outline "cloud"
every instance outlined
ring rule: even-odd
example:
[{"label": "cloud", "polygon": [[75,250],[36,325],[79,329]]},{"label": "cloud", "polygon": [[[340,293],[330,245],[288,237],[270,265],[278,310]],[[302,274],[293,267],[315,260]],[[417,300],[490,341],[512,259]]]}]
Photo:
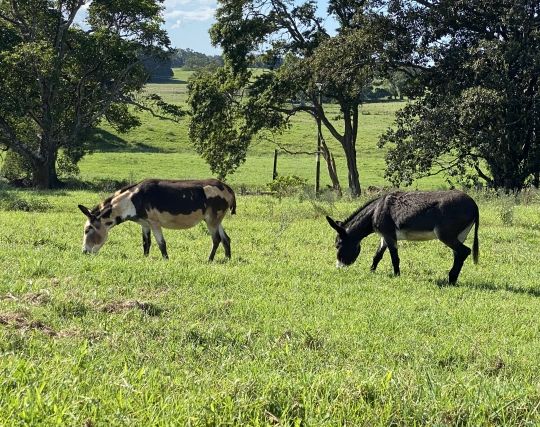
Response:
[{"label": "cloud", "polygon": [[205,21],[210,20],[215,16],[216,9],[211,7],[206,7],[193,10],[178,10],[170,11],[166,12],[165,17],[168,20],[176,20],[170,28],[179,28],[184,22],[191,21]]},{"label": "cloud", "polygon": [[165,10],[170,10],[175,8],[179,6],[183,6],[193,2],[193,0],[165,0],[163,4],[165,8]]},{"label": "cloud", "polygon": [[195,6],[204,6],[202,5],[217,6],[217,0],[165,0],[163,3],[166,13],[170,13],[168,12],[173,11],[180,6],[184,6],[189,4]]}]

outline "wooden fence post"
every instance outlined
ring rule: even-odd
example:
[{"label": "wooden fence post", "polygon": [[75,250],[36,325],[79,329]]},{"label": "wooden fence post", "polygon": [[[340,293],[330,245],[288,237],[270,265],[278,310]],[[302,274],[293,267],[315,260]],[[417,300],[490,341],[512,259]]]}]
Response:
[{"label": "wooden fence post", "polygon": [[277,177],[278,176],[277,171],[277,167],[278,151],[279,150],[275,149],[274,154],[273,171],[272,178],[274,181]]}]

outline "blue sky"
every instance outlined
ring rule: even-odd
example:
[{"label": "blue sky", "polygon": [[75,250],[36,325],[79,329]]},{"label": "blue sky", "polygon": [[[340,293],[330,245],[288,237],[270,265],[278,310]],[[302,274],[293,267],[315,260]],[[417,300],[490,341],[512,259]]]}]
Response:
[{"label": "blue sky", "polygon": [[164,0],[164,9],[165,26],[174,47],[184,49],[188,48],[208,54],[219,54],[220,50],[212,46],[208,32],[211,25],[215,22],[214,16],[218,3],[214,0]]},{"label": "blue sky", "polygon": [[[196,51],[208,54],[219,54],[220,50],[212,46],[210,40],[208,33],[210,26],[215,22],[214,16],[217,5],[217,0],[164,0],[165,11],[164,9],[165,26],[173,46],[179,48],[190,48]],[[326,12],[327,4],[327,0],[318,0],[319,12],[323,17]],[[331,26],[335,27],[335,23],[329,22]]]},{"label": "blue sky", "polygon": [[[215,22],[214,15],[217,8],[217,0],[164,0],[163,5],[165,9],[163,13],[165,21],[164,26],[168,33],[173,47],[186,49],[189,48],[202,53],[211,54],[221,54],[220,49],[216,48],[211,45],[210,38],[208,32],[212,24]],[[327,0],[317,0],[321,16],[326,13]],[[84,19],[84,11],[79,17],[80,21]],[[332,27],[333,22],[329,23]]]}]

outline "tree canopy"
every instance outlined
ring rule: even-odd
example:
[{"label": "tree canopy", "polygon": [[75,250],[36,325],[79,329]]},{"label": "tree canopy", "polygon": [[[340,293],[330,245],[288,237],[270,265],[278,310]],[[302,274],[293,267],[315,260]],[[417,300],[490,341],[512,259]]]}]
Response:
[{"label": "tree canopy", "polygon": [[381,145],[389,144],[387,177],[395,184],[409,184],[417,177],[443,172],[470,183],[483,179],[490,187],[518,190],[533,181],[537,187],[540,170],[540,101],[539,88],[540,66],[540,3],[536,0],[503,0],[495,2],[489,0],[445,1],[432,0],[404,2],[396,0],[391,2],[390,10],[395,18],[406,23],[409,33],[418,35],[415,61],[423,70],[417,77],[417,88],[418,101],[409,105],[398,113],[395,128],[387,132],[381,140]]},{"label": "tree canopy", "polygon": [[[103,119],[121,132],[139,124],[139,119],[127,105],[135,105],[139,108],[157,110],[161,109],[167,114],[178,117],[181,113],[175,106],[167,105],[157,96],[143,97],[140,92],[148,77],[142,62],[149,57],[162,56],[170,41],[161,26],[161,0],[0,0],[0,120],[0,146],[6,147],[24,158],[31,166],[34,185],[47,189],[58,184],[56,169],[59,152],[71,163],[76,163],[85,153],[84,136]],[[75,24],[75,19],[83,6],[87,6],[87,17],[84,25]]]},{"label": "tree canopy", "polygon": [[[222,137],[230,137],[233,129],[239,142],[235,165],[245,157],[245,150],[254,135],[264,129],[279,130],[286,126],[290,117],[300,112],[309,114],[318,120],[341,145],[347,160],[349,188],[353,195],[359,195],[361,190],[356,158],[356,144],[359,127],[359,107],[365,99],[365,89],[376,78],[384,75],[396,54],[405,51],[396,48],[403,35],[398,33],[397,26],[390,27],[378,1],[330,1],[328,11],[340,25],[337,34],[330,35],[317,12],[316,3],[312,1],[299,3],[283,0],[221,0],[216,14],[217,22],[211,29],[212,41],[223,48],[225,63],[230,71],[205,75],[207,86],[227,75],[234,81],[235,90],[229,94],[230,102],[215,102],[215,106],[223,109],[222,116],[229,116],[233,120],[201,124],[208,119],[195,108],[192,120],[192,137],[200,148],[204,145],[203,139],[209,134],[200,132],[201,126],[214,133],[213,143],[207,140],[203,149],[217,154],[214,144],[227,144]],[[337,103],[340,107],[342,126],[337,126],[327,115],[321,99]],[[280,66],[273,71],[254,74],[249,71],[253,59]],[[322,150],[336,187],[337,174],[331,172],[332,156],[323,140]],[[201,103],[202,91],[190,95]],[[244,114],[243,124],[233,123]],[[192,86],[196,92],[203,85]],[[229,127],[226,133],[221,126]]]}]

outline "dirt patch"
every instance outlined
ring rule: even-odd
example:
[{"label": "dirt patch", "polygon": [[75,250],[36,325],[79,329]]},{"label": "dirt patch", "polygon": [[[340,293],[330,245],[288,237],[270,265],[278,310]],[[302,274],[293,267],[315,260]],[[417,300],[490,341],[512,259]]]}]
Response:
[{"label": "dirt patch", "polygon": [[4,295],[0,295],[0,300],[5,300],[18,301],[19,299],[19,298],[10,293]]},{"label": "dirt patch", "polygon": [[53,329],[46,325],[42,321],[36,320],[31,320],[24,314],[14,312],[16,313],[6,313],[0,314],[0,324],[8,326],[24,332],[30,330],[37,330],[49,336],[55,337],[60,335]]},{"label": "dirt patch", "polygon": [[33,292],[25,294],[21,297],[21,300],[30,304],[35,305],[44,305],[48,303],[51,299],[50,294],[47,290],[43,290],[38,292]]},{"label": "dirt patch", "polygon": [[4,300],[19,301],[27,303],[33,305],[44,305],[48,303],[51,299],[50,294],[48,290],[40,290],[42,291],[26,293],[20,296],[16,296],[10,293],[4,295],[0,295],[0,300]]},{"label": "dirt patch", "polygon": [[163,310],[159,307],[151,303],[145,302],[140,302],[136,300],[129,300],[125,301],[118,301],[105,304],[100,307],[101,311],[108,313],[118,313],[135,309],[139,309],[149,316],[157,316],[162,313]]},{"label": "dirt patch", "polygon": [[59,331],[56,331],[40,320],[33,320],[28,317],[28,315],[20,312],[11,312],[7,313],[0,313],[0,325],[13,328],[22,332],[33,330],[39,331],[50,337],[61,338],[80,336],[80,331],[75,329]]}]

